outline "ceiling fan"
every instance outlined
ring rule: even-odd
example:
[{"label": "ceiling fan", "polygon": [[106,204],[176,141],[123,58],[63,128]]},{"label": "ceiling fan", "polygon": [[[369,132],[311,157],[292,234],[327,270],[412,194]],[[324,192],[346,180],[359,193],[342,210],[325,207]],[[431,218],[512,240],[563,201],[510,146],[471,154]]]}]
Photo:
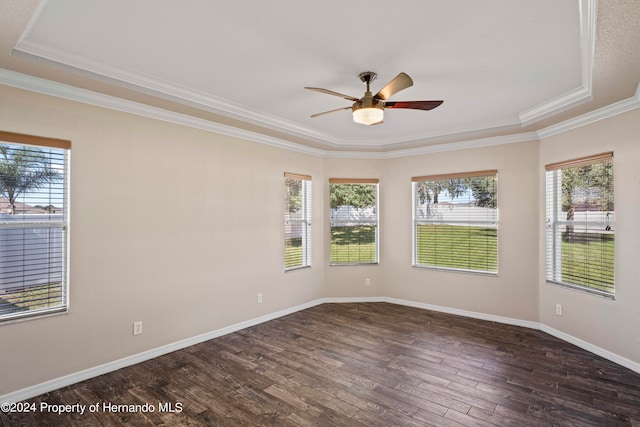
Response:
[{"label": "ceiling fan", "polygon": [[400,73],[377,93],[374,96],[370,90],[370,85],[376,78],[376,73],[368,71],[359,74],[359,78],[366,86],[366,91],[363,97],[357,98],[322,88],[310,87],[304,87],[306,89],[340,97],[354,102],[351,106],[319,113],[311,115],[312,118],[338,111],[351,109],[353,114],[353,120],[357,123],[368,125],[373,125],[383,123],[384,109],[389,108],[399,108],[425,110],[431,110],[441,105],[444,101],[440,100],[428,101],[385,101],[394,94],[413,85],[412,79],[404,72]]}]

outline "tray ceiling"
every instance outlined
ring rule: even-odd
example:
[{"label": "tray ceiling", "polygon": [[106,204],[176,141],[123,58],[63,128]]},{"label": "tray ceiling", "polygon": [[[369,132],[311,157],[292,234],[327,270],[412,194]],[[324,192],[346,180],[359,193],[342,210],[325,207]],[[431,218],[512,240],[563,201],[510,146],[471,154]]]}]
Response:
[{"label": "tray ceiling", "polygon": [[[438,144],[454,140],[524,132],[584,111],[594,98],[594,69],[621,52],[596,52],[597,37],[620,37],[621,31],[639,32],[637,22],[627,20],[626,28],[613,31],[596,20],[603,8],[593,0],[535,0],[514,2],[509,0],[440,2],[371,0],[350,2],[327,0],[314,2],[245,0],[236,2],[145,0],[94,0],[90,2],[51,0],[17,6],[15,2],[2,1],[3,10],[13,12],[12,31],[3,32],[2,67],[144,103],[301,144],[329,150],[388,150]],[[371,89],[377,91],[400,72],[409,73],[415,85],[392,96],[392,101],[444,99],[444,104],[433,111],[387,110],[382,125],[365,126],[354,123],[348,110],[310,119],[311,114],[351,105],[348,100],[302,89],[306,86],[321,87],[360,98],[365,90],[357,74],[370,70],[379,74]],[[630,89],[637,86],[640,75],[636,51],[626,73]],[[599,35],[596,28],[610,33]]]}]

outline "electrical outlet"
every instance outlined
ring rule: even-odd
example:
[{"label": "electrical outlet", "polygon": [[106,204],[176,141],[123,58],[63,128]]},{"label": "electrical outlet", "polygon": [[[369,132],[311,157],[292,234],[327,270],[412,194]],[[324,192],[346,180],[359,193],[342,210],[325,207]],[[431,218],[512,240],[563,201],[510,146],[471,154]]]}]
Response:
[{"label": "electrical outlet", "polygon": [[257,304],[262,303],[263,299],[263,297],[262,293],[258,293],[257,296]]},{"label": "electrical outlet", "polygon": [[137,321],[133,323],[133,336],[142,334],[143,329],[142,328],[142,321]]},{"label": "electrical outlet", "polygon": [[561,304],[556,304],[556,314],[560,316],[562,316],[563,310],[563,308]]},{"label": "electrical outlet", "polygon": [[370,278],[366,278],[365,282],[365,286],[367,286],[367,287],[371,285],[371,281]]}]

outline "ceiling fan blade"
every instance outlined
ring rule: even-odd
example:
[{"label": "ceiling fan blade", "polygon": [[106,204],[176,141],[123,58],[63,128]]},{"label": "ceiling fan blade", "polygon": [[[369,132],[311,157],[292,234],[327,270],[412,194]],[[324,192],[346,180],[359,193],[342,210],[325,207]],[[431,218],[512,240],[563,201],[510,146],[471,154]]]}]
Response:
[{"label": "ceiling fan blade", "polygon": [[403,108],[408,109],[429,110],[433,109],[441,105],[445,101],[439,100],[435,101],[411,101],[385,102],[384,105],[385,108]]},{"label": "ceiling fan blade", "polygon": [[405,73],[401,72],[374,96],[374,98],[385,100],[392,96],[394,94],[413,85],[412,79]]},{"label": "ceiling fan blade", "polygon": [[343,94],[333,91],[321,88],[311,87],[305,87],[305,89],[323,93],[340,97],[354,102],[359,100],[360,99],[347,95]]},{"label": "ceiling fan blade", "polygon": [[348,107],[340,108],[332,110],[314,114],[310,116],[312,118],[331,113],[344,110],[349,110],[353,108],[350,106]]}]

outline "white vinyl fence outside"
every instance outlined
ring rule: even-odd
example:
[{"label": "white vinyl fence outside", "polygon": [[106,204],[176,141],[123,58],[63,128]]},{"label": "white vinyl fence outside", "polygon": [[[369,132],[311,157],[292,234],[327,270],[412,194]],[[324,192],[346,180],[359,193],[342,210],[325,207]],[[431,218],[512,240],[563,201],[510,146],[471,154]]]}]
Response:
[{"label": "white vinyl fence outside", "polygon": [[2,213],[0,217],[0,294],[9,289],[24,286],[34,286],[61,282],[64,274],[64,219],[62,214],[36,214],[12,215]]},{"label": "white vinyl fence outside", "polygon": [[466,204],[455,205],[457,204],[441,203],[443,204],[426,204],[417,206],[415,211],[416,221],[425,221],[436,222],[445,224],[449,223],[457,225],[465,225],[465,222],[497,223],[498,219],[498,210],[493,208],[470,206]]},{"label": "white vinyl fence outside", "polygon": [[330,210],[330,216],[331,226],[351,226],[369,223],[375,224],[377,222],[376,207],[358,208],[351,206],[341,206]]}]

